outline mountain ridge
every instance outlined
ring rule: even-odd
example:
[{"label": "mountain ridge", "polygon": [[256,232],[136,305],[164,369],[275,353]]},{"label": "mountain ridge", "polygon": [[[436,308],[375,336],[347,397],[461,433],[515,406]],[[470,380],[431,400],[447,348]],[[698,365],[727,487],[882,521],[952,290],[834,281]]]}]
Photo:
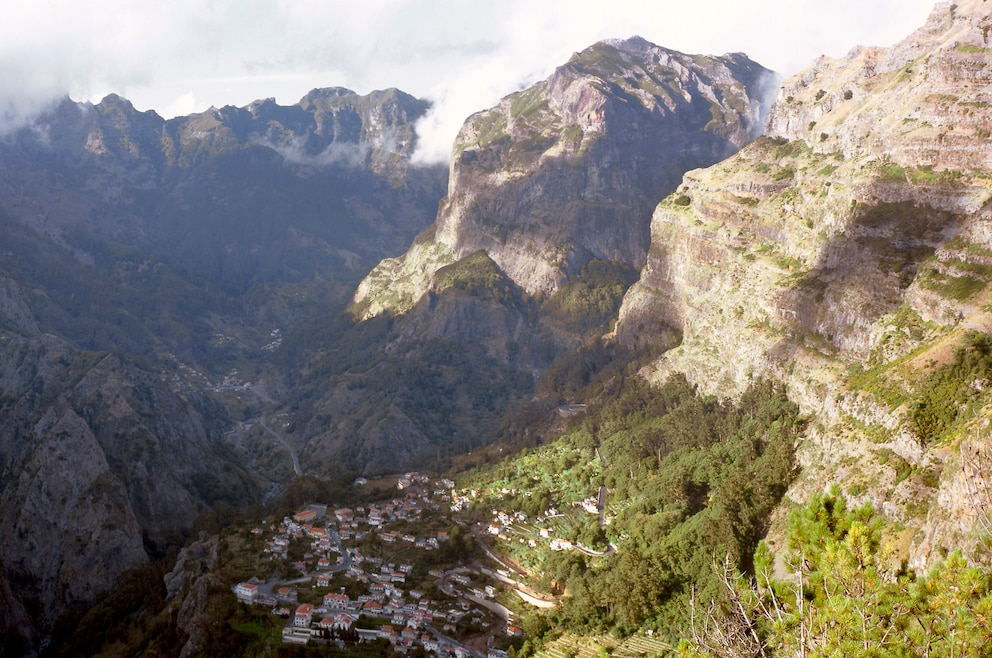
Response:
[{"label": "mountain ridge", "polygon": [[[767,108],[767,70],[734,54],[722,58],[680,54],[637,38],[602,42],[579,53],[535,86],[469,117],[454,145],[445,197],[440,172],[414,168],[412,121],[427,105],[392,90],[361,100],[342,88],[314,90],[295,107],[262,100],[174,120],[138,112],[123,98],[83,108],[66,102],[51,117],[0,146],[0,190],[9,192],[0,255],[1,400],[10,423],[0,437],[3,501],[38,501],[0,515],[8,542],[0,553],[0,588],[10,581],[49,615],[39,623],[49,629],[57,612],[85,602],[110,583],[73,560],[140,564],[158,544],[169,544],[193,513],[239,491],[247,499],[279,476],[271,448],[240,441],[261,413],[278,412],[284,440],[299,452],[304,472],[341,477],[450,464],[454,455],[496,440],[512,421],[505,414],[519,400],[554,418],[567,389],[547,380],[572,377],[585,383],[614,349],[652,355],[639,374],[654,382],[684,375],[700,392],[726,398],[770,377],[782,383],[811,420],[796,449],[802,470],[773,517],[769,542],[784,541],[785,510],[839,481],[856,502],[871,502],[900,532],[897,553],[915,570],[930,567],[948,548],[978,554],[981,511],[973,487],[986,483],[970,454],[989,450],[986,428],[992,416],[982,349],[975,335],[992,331],[992,22],[982,0],[937,5],[926,26],[890,48],[857,48],[838,60],[822,59],[784,83]],[[69,555],[66,545],[34,552],[48,525],[64,523],[80,536],[92,525],[107,531],[101,543],[116,548]],[[190,363],[247,385],[247,399],[206,397]],[[52,484],[44,476],[86,449],[80,479]],[[172,299],[132,305],[155,285],[173,292]],[[294,391],[264,405],[250,390]],[[167,499],[174,514],[156,513],[149,500]],[[968,397],[947,402],[951,383]],[[144,252],[148,244],[165,243],[172,251]]]},{"label": "mountain ridge", "polygon": [[[925,27],[888,49],[857,49],[841,60],[822,59],[784,83],[770,114],[768,134],[716,166],[687,173],[677,193],[658,206],[652,221],[653,248],[641,277],[624,299],[617,331],[620,342],[636,346],[644,335],[668,335],[681,342],[643,370],[655,382],[679,371],[707,392],[729,393],[742,391],[753,377],[768,376],[787,383],[792,397],[822,424],[798,452],[804,473],[788,495],[801,503],[822,487],[824,478],[847,483],[890,517],[918,529],[907,553],[911,565],[922,569],[939,555],[934,538],[949,546],[975,546],[975,527],[949,519],[975,519],[974,502],[962,495],[961,461],[955,452],[916,437],[910,421],[913,402],[937,366],[903,366],[910,355],[931,352],[945,363],[953,347],[963,343],[967,328],[989,331],[987,287],[990,146],[982,126],[988,125],[987,81],[989,14],[979,1],[937,6]],[[962,448],[985,445],[962,424],[955,435]],[[957,528],[942,536],[936,527]],[[979,404],[978,420],[988,414]]]},{"label": "mountain ridge", "polygon": [[269,376],[268,389],[275,392],[291,358],[279,350],[285,336],[339,306],[355,280],[383,256],[399,252],[428,222],[444,189],[440,168],[412,166],[413,122],[426,111],[427,103],[392,89],[362,97],[343,89],[311,91],[297,106],[282,107],[268,101],[166,120],[113,94],[94,105],[64,100],[31,125],[0,139],[0,426],[0,560],[5,571],[0,583],[17,601],[0,613],[5,645],[20,635],[29,649],[54,629],[60,615],[89,605],[127,569],[147,563],[183,541],[199,519],[216,507],[243,508],[284,487],[283,447],[241,440],[265,403],[265,386],[257,396],[243,384]]},{"label": "mountain ridge", "polygon": [[361,318],[407,310],[427,291],[434,271],[481,249],[517,284],[530,294],[552,294],[590,258],[624,262],[639,268],[646,255],[646,221],[650,208],[674,187],[684,170],[721,159],[757,134],[762,126],[764,87],[772,73],[737,55],[724,59],[685,55],[634,39],[599,43],[577,54],[545,80],[467,119],[453,147],[448,196],[442,203],[433,231],[421,235],[404,258],[384,261],[359,287],[354,297],[355,314]]}]

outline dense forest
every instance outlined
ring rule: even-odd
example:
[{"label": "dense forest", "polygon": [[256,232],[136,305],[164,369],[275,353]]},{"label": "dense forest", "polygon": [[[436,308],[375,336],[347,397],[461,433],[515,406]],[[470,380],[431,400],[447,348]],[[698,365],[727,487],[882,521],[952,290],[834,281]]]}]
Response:
[{"label": "dense forest", "polygon": [[600,528],[593,514],[584,521],[561,521],[555,530],[563,537],[606,554],[595,558],[576,551],[548,552],[531,562],[546,587],[565,592],[560,609],[533,614],[523,623],[529,639],[518,652],[524,655],[565,628],[573,632],[609,632],[622,636],[648,628],[674,640],[687,635],[691,597],[719,600],[726,595],[718,573],[712,569],[715,557],[728,556],[736,570],[751,572],[753,552],[767,528],[770,513],[784,493],[793,470],[793,443],[803,424],[796,406],[788,400],[782,388],[769,382],[757,382],[736,402],[701,396],[680,376],[656,388],[635,375],[613,383],[613,391],[553,443],[523,452],[498,465],[474,474],[472,485],[491,491],[511,491],[496,503],[501,509],[518,509],[536,517],[549,507],[564,508],[604,486],[608,493],[612,522]]}]

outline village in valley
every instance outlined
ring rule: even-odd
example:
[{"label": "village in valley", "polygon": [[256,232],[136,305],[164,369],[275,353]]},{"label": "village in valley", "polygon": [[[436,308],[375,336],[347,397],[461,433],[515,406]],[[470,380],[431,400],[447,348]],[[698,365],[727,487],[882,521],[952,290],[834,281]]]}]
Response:
[{"label": "village in valley", "polygon": [[[553,607],[553,600],[529,590],[509,563],[493,552],[482,538],[500,535],[500,517],[513,522],[513,516],[494,512],[493,523],[472,523],[459,516],[470,503],[472,492],[455,493],[453,481],[409,472],[397,479],[394,499],[336,508],[314,503],[280,520],[263,519],[247,527],[244,547],[259,551],[252,563],[262,571],[232,587],[235,595],[242,604],[267,610],[272,617],[283,619],[281,642],[296,644],[333,644],[342,649],[353,643],[378,643],[385,649],[412,655],[431,654],[461,658],[507,658],[508,650],[521,644],[524,632],[513,623],[514,609],[526,606]],[[360,477],[353,486],[362,487],[368,483]]]}]

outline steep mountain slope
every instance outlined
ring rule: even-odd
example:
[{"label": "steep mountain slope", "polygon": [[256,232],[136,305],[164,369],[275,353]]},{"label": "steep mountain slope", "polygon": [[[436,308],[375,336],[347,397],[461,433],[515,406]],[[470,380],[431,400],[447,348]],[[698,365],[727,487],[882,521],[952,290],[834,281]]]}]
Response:
[{"label": "steep mountain slope", "polygon": [[687,174],[677,192],[658,206],[652,220],[652,247],[641,278],[624,299],[617,334],[626,345],[650,342],[667,333],[682,344],[664,355],[645,373],[656,380],[681,370],[705,390],[725,395],[742,390],[754,376],[773,376],[788,383],[792,395],[818,420],[820,431],[799,450],[805,473],[790,495],[803,499],[829,479],[840,481],[912,530],[903,539],[916,565],[926,563],[939,545],[968,545],[964,538],[982,512],[978,499],[964,495],[970,482],[961,456],[973,448],[971,438],[961,443],[942,440],[968,434],[968,422],[988,400],[984,393],[957,417],[956,425],[940,436],[922,436],[912,419],[923,394],[969,329],[992,330],[985,304],[989,303],[992,152],[989,139],[992,50],[988,40],[992,19],[984,0],[939,5],[923,28],[892,48],[857,48],[841,60],[823,59],[785,83],[772,110],[767,135],[719,165]]},{"label": "steep mountain slope", "polygon": [[301,452],[316,469],[388,470],[404,463],[442,464],[453,448],[467,450],[493,440],[508,403],[530,393],[535,379],[560,353],[601,337],[647,253],[649,210],[673,187],[687,169],[717,161],[749,141],[758,133],[767,108],[762,103],[772,74],[742,55],[711,57],[684,55],[635,39],[599,43],[576,55],[546,80],[502,100],[496,107],[469,117],[454,144],[448,191],[434,225],[419,235],[404,257],[384,260],[359,286],[350,311],[357,323],[336,328],[337,346],[313,343],[306,377],[295,384],[305,402],[288,411]]},{"label": "steep mountain slope", "polygon": [[33,622],[42,631],[48,630],[61,612],[92,599],[112,584],[121,571],[147,560],[149,555],[176,541],[200,513],[220,503],[236,506],[258,498],[260,485],[241,465],[222,437],[229,421],[223,409],[203,395],[179,396],[169,389],[157,372],[146,371],[112,354],[80,351],[56,336],[45,335],[29,340],[6,334],[0,338],[0,415],[4,419],[0,429],[0,549],[6,577],[34,613]]},{"label": "steep mountain slope", "polygon": [[[74,320],[80,314],[105,333],[124,323],[127,343],[140,350],[166,345],[194,363],[224,368],[231,352],[257,353],[275,327],[282,330],[314,314],[314,303],[335,304],[380,258],[400,252],[433,217],[443,189],[443,168],[409,166],[415,143],[412,123],[426,112],[427,104],[394,89],[360,96],[341,88],[311,91],[297,106],[282,107],[267,99],[242,108],[227,107],[165,121],[152,112],[137,112],[126,100],[111,95],[95,106],[65,100],[29,127],[0,141],[0,210],[27,229],[0,256],[0,267],[41,290],[50,303],[43,327],[95,350],[121,345],[121,335],[110,342],[80,328]],[[58,275],[31,257],[47,239],[73,256],[75,263],[57,263]],[[210,350],[211,334],[227,335],[223,350]],[[30,297],[27,304],[39,316],[39,300]]]},{"label": "steep mountain slope", "polygon": [[165,121],[152,112],[137,112],[126,100],[111,95],[95,106],[64,101],[29,127],[0,139],[0,565],[0,595],[6,602],[0,624],[30,645],[51,631],[60,613],[89,603],[125,570],[177,543],[202,514],[222,504],[240,508],[258,501],[271,483],[249,471],[249,455],[235,450],[225,434],[267,398],[210,397],[205,387],[239,368],[243,380],[284,368],[279,342],[308,320],[342,306],[345,294],[380,258],[399,253],[432,218],[443,190],[443,168],[410,166],[415,140],[412,123],[426,112],[427,104],[394,89],[360,96],[341,88],[311,91],[297,106],[281,107],[270,100]]},{"label": "steep mountain slope", "polygon": [[507,96],[495,108],[471,116],[454,143],[448,193],[433,227],[420,236],[403,258],[385,260],[362,283],[355,296],[356,314],[361,318],[408,311],[430,288],[439,269],[482,250],[516,284],[530,294],[552,294],[591,259],[625,263],[640,268],[647,254],[649,209],[675,187],[685,170],[717,162],[759,134],[766,109],[762,102],[772,79],[771,73],[740,54],[717,57],[686,55],[636,39],[600,42],[577,54],[549,78],[524,91]]}]

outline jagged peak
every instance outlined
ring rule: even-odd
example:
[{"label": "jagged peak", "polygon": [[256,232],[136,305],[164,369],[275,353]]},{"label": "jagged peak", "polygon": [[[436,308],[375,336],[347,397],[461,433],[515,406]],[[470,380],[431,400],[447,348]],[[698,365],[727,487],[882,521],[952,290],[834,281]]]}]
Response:
[{"label": "jagged peak", "polygon": [[354,297],[356,317],[406,312],[430,289],[435,271],[470,254],[482,249],[513,282],[532,294],[552,294],[590,258],[639,266],[643,263],[646,228],[654,205],[674,189],[685,170],[719,161],[752,139],[761,128],[765,112],[765,90],[753,83],[772,73],[741,55],[730,62],[718,57],[682,54],[634,37],[597,42],[574,55],[548,78],[503,98],[495,107],[472,114],[466,121],[454,143],[448,196],[442,205],[432,239],[413,245],[405,257],[385,261],[362,283]]},{"label": "jagged peak", "polygon": [[334,110],[343,106],[364,107],[394,105],[398,104],[405,109],[412,109],[419,114],[425,112],[431,106],[428,101],[417,98],[399,89],[392,87],[380,90],[375,90],[363,95],[342,87],[331,87],[333,88],[314,89],[302,98],[298,105],[308,111]]},{"label": "jagged peak", "polygon": [[122,105],[132,107],[132,104],[125,98],[115,93],[109,93],[100,101],[99,105]]},{"label": "jagged peak", "polygon": [[626,52],[635,53],[642,53],[661,48],[661,47],[638,35],[634,35],[627,38],[616,38],[606,39],[594,44],[593,48],[600,44],[606,45]]},{"label": "jagged peak", "polygon": [[324,100],[333,99],[351,96],[357,96],[358,94],[352,90],[344,87],[328,87],[326,88],[314,88],[301,98],[300,104],[305,106],[309,104]]},{"label": "jagged peak", "polygon": [[[254,100],[246,106],[246,109],[253,110],[261,107],[270,106],[277,106],[278,104],[274,97],[269,97],[267,98]],[[234,106],[226,106],[222,109],[226,109]]]},{"label": "jagged peak", "polygon": [[659,56],[663,54],[678,58],[687,57],[683,53],[662,47],[636,35],[628,38],[614,38],[601,40],[580,51],[574,53],[565,66],[573,66],[577,64],[594,65],[604,61],[611,62],[618,55],[628,64],[636,60],[644,60],[646,55],[652,55]]}]

